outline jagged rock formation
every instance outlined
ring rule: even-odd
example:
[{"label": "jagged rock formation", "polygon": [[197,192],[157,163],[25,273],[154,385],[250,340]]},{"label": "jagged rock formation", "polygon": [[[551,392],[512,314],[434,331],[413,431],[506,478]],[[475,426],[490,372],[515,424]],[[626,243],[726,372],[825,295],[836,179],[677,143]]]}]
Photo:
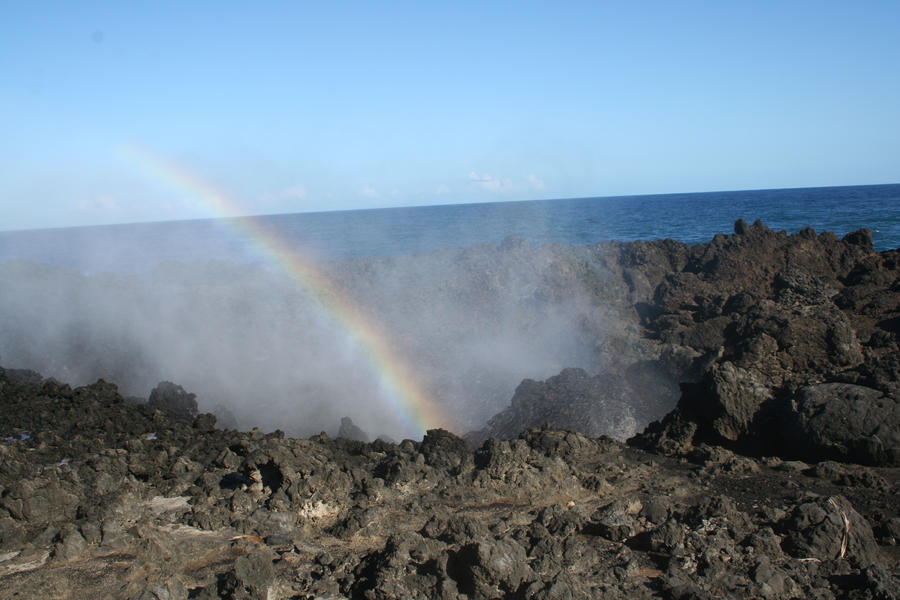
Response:
[{"label": "jagged rock formation", "polygon": [[[585,314],[617,315],[615,328],[599,328],[602,318],[587,319],[583,335],[596,335],[597,356],[606,369],[595,375],[573,368],[543,382],[523,381],[510,407],[494,418],[474,445],[448,431],[430,430],[422,440],[361,442],[361,430],[346,419],[342,438],[287,439],[280,431],[217,429],[215,416],[197,413],[194,396],[176,384],[159,384],[152,402],[129,402],[107,381],[75,388],[32,372],[0,370],[0,597],[219,598],[689,598],[730,597],[895,598],[900,580],[900,466],[898,456],[900,252],[874,253],[865,230],[843,238],[806,231],[792,237],[738,221],[734,233],[694,247],[667,241],[539,251],[510,242],[494,253],[536,253],[558,261],[541,293],[565,294],[568,285],[593,290],[596,303]],[[627,444],[598,434],[627,435],[621,424],[662,409],[675,381],[682,383],[676,409]],[[536,425],[548,420],[592,435]]]},{"label": "jagged rock formation", "polygon": [[169,413],[185,419],[191,419],[197,416],[198,412],[198,406],[196,400],[196,394],[187,392],[182,386],[166,381],[162,381],[151,392],[147,402],[149,406],[167,410]]},{"label": "jagged rock formation", "polygon": [[34,374],[0,371],[0,598],[77,597],[146,598],[569,598],[802,597],[893,598],[898,581],[896,546],[900,533],[897,499],[900,469],[863,467],[826,461],[811,465],[771,458],[755,460],[712,445],[695,447],[691,463],[648,454],[612,440],[552,429],[529,429],[513,440],[488,439],[475,451],[452,433],[434,429],[420,442],[363,442],[319,436],[286,440],[280,432],[217,430],[210,414],[189,421],[165,408],[127,404],[107,382],[74,389]]},{"label": "jagged rock formation", "polygon": [[663,288],[655,316],[647,324],[660,339],[696,339],[698,330],[711,341],[704,349],[711,353],[695,382],[685,384],[677,409],[634,441],[641,446],[669,453],[684,453],[696,442],[715,442],[747,453],[784,455],[804,459],[832,458],[869,464],[900,465],[900,423],[897,366],[899,358],[896,333],[891,329],[900,308],[900,272],[897,251],[874,254],[867,229],[851,234],[840,240],[828,233],[817,236],[810,229],[793,236],[780,235],[759,224],[749,227],[739,224],[735,229],[743,233],[711,243],[685,283],[686,289],[709,289],[688,302],[684,293]]},{"label": "jagged rock formation", "polygon": [[[621,244],[623,270],[618,280],[638,282],[628,300],[641,329],[632,339],[644,345],[646,360],[633,362],[611,374],[578,378],[569,370],[542,383],[523,381],[509,408],[492,418],[487,428],[468,437],[476,441],[492,436],[513,437],[524,428],[547,423],[593,435],[629,436],[628,425],[651,415],[667,402],[666,385],[679,380],[682,388],[677,409],[632,442],[668,454],[688,454],[696,444],[707,442],[758,455],[782,455],[805,459],[829,458],[878,465],[900,465],[900,390],[897,324],[900,320],[900,251],[874,253],[869,230],[851,233],[842,240],[830,233],[816,234],[811,228],[790,236],[763,226],[738,221],[732,236],[718,235],[712,242],[691,247],[669,241]],[[601,363],[612,364],[615,348],[602,352]],[[641,375],[628,377],[640,364],[645,368]]]},{"label": "jagged rock formation", "polygon": [[337,437],[356,441],[368,442],[369,438],[368,434],[356,425],[355,425],[350,417],[343,417],[340,422],[340,426],[338,430]]}]

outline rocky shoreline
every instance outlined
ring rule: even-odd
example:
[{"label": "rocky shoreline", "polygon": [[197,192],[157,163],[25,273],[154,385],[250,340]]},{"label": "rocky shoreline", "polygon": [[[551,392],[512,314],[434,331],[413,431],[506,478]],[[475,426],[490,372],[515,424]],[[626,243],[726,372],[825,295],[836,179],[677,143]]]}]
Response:
[{"label": "rocky shoreline", "polygon": [[[366,442],[320,434],[304,440],[256,430],[218,429],[214,415],[199,413],[194,396],[175,384],[159,384],[145,403],[123,398],[114,384],[102,382],[75,388],[29,371],[0,370],[0,598],[659,598],[895,598],[900,580],[900,348],[900,251],[876,253],[865,229],[840,238],[807,230],[792,236],[738,220],[733,233],[693,247],[666,240],[570,249],[531,249],[512,240],[485,255],[496,262],[516,253],[556,261],[539,293],[551,300],[572,287],[591,290],[595,309],[617,316],[614,330],[588,321],[582,335],[594,335],[603,372],[567,369],[543,381],[523,380],[510,403],[481,430],[461,436],[433,429],[420,440]],[[635,416],[661,418],[633,438]]]}]

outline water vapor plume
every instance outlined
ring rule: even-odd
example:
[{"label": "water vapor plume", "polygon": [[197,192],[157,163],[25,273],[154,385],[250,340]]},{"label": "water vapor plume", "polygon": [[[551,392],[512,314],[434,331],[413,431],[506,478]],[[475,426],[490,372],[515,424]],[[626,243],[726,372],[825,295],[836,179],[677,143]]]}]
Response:
[{"label": "water vapor plume", "polygon": [[[201,411],[222,407],[243,428],[281,429],[296,436],[335,430],[345,415],[374,436],[419,437],[428,427],[447,427],[460,433],[480,427],[507,404],[523,378],[544,379],[572,366],[593,372],[616,367],[602,347],[621,338],[619,316],[605,304],[604,282],[611,278],[607,260],[592,249],[549,245],[534,247],[524,240],[509,238],[502,243],[443,249],[415,255],[317,261],[269,216],[187,223],[177,241],[202,233],[188,260],[163,262],[151,270],[108,274],[12,261],[0,266],[0,281],[8,292],[0,301],[4,327],[0,335],[0,351],[11,366],[35,369],[76,385],[101,377],[118,383],[124,393],[144,397],[160,380],[174,381],[196,394]],[[214,184],[137,146],[125,153],[155,181],[171,185],[224,218],[243,214],[237,202]],[[248,246],[259,263],[194,260],[219,254],[204,246],[203,240]],[[370,249],[390,247],[396,231],[379,231],[367,222],[357,230]],[[527,205],[527,220],[534,231],[549,226],[545,206]],[[440,229],[479,230],[478,222],[444,220]],[[404,235],[420,230],[421,221],[406,222]],[[144,233],[162,234],[166,227],[148,227]],[[232,230],[233,236],[216,235],[218,227]],[[640,351],[619,353],[622,362]],[[94,243],[87,244],[94,257],[100,256]],[[409,211],[399,211],[401,220],[413,217]],[[380,224],[391,229],[393,224],[382,218]],[[341,243],[353,244],[352,232]]]},{"label": "water vapor plume", "polygon": [[[377,370],[341,327],[317,309],[314,297],[278,269],[221,262],[165,263],[145,275],[83,274],[72,270],[19,261],[0,265],[0,281],[6,291],[0,301],[3,329],[0,333],[0,352],[7,366],[29,368],[77,385],[103,378],[118,383],[124,394],[145,397],[160,380],[174,381],[197,394],[201,411],[227,407],[242,428],[280,429],[299,436],[324,430],[334,433],[342,416],[349,416],[372,436],[384,434],[396,439],[422,435],[392,403]],[[336,286],[389,333],[391,347],[447,412],[458,416],[452,427],[460,432],[480,427],[493,414],[504,407],[522,378],[547,378],[568,365],[594,369],[593,345],[599,326],[595,305],[576,285],[563,292],[555,281],[566,269],[553,247],[535,249],[520,241],[503,245],[444,250],[417,256],[354,259],[323,264],[319,267]]]}]

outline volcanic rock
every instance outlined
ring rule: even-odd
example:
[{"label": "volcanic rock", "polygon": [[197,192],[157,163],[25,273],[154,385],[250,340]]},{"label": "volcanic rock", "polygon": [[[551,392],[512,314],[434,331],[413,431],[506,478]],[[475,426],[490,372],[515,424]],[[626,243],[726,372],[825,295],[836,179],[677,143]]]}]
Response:
[{"label": "volcanic rock", "polygon": [[368,442],[370,439],[367,433],[353,423],[352,419],[349,417],[343,417],[341,421],[337,436],[337,437],[355,441]]},{"label": "volcanic rock", "polygon": [[801,448],[796,451],[807,456],[830,457],[840,460],[870,464],[887,464],[900,465],[900,403],[878,390],[864,386],[841,383],[826,383],[801,388],[792,400],[789,418],[785,420],[785,437],[807,445]]},{"label": "volcanic rock", "polygon": [[[724,236],[696,249],[684,272],[672,275],[657,290],[658,307],[647,327],[661,339],[689,345],[707,357],[694,364],[695,379],[688,369],[682,374],[682,394],[675,411],[634,439],[633,444],[671,454],[689,454],[697,443],[716,443],[756,455],[783,454],[797,458],[830,458],[874,464],[897,464],[897,401],[898,384],[896,334],[890,330],[900,297],[894,286],[900,272],[893,251],[878,255],[871,250],[871,233],[863,230],[840,239],[806,230],[792,237],[772,231],[760,224],[737,223],[735,237]],[[717,350],[711,350],[708,323],[722,334]],[[873,317],[874,306],[862,298],[878,297],[882,312]]]},{"label": "volcanic rock", "polygon": [[191,419],[198,414],[198,407],[195,394],[189,393],[185,390],[181,386],[168,381],[162,381],[151,391],[147,403],[149,406],[162,408],[170,412],[177,417]]},{"label": "volcanic rock", "polygon": [[[103,381],[75,388],[32,372],[0,370],[0,598],[59,597],[160,598],[691,598],[734,597],[892,598],[900,585],[897,427],[900,252],[874,253],[866,231],[839,238],[806,230],[794,236],[738,221],[734,234],[692,247],[669,241],[544,250],[509,241],[503,248],[471,250],[464,260],[525,261],[541,257],[555,265],[534,298],[564,296],[572,286],[589,291],[593,309],[582,334],[595,340],[595,369],[566,369],[542,382],[527,379],[477,442],[438,428],[400,444],[318,435],[302,440],[277,431],[218,429],[211,415],[198,414],[195,396],[174,383],[157,386],[151,403],[126,403],[114,384]],[[660,419],[626,445],[619,440],[650,417]],[[615,325],[599,328],[600,315],[617,317]]]},{"label": "volcanic rock", "polygon": [[503,598],[710,596],[721,593],[784,598],[812,595],[844,596],[853,587],[882,595],[898,585],[897,563],[877,543],[890,543],[897,514],[898,468],[860,468],[831,462],[787,471],[751,461],[754,468],[737,468],[738,456],[710,446],[705,464],[693,465],[632,449],[616,441],[546,427],[526,430],[515,440],[488,439],[476,452],[449,431],[430,430],[421,442],[361,442],[317,436],[308,440],[286,438],[278,432],[197,429],[169,412],[123,402],[104,381],[57,395],[37,380],[11,379],[0,369],[4,443],[0,447],[0,598],[57,596],[66,593],[82,596],[200,598],[339,597]]},{"label": "volcanic rock", "polygon": [[[592,376],[581,368],[570,368],[542,382],[526,379],[517,387],[509,408],[491,418],[487,429],[466,436],[476,442],[491,436],[507,438],[515,437],[525,429],[547,423],[555,427],[581,432],[592,437],[603,435],[623,440],[633,435],[637,428],[638,419],[646,419],[644,415],[636,416],[636,410],[646,413],[648,404],[654,405],[657,412],[664,406],[670,405],[677,396],[677,385],[662,372],[644,373],[647,378],[635,378],[634,385],[625,377],[608,374]],[[634,370],[640,369],[641,365],[636,363]]]}]

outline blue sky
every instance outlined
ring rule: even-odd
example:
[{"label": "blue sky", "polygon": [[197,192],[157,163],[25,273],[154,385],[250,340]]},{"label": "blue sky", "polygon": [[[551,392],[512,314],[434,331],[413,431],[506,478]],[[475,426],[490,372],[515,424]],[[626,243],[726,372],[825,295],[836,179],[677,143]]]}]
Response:
[{"label": "blue sky", "polygon": [[596,2],[580,3],[108,2],[35,2],[5,3],[0,16],[0,230],[215,216],[188,191],[147,174],[124,149],[135,145],[225,190],[246,214],[522,199],[899,182],[900,166],[900,2]]}]

